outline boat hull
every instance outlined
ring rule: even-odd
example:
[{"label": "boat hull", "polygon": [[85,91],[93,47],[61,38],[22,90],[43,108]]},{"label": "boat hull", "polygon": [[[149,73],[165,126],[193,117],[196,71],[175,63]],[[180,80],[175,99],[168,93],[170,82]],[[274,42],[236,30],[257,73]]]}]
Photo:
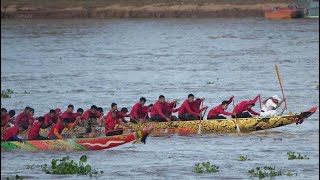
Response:
[{"label": "boat hull", "polygon": [[270,19],[288,19],[297,18],[301,17],[301,13],[300,11],[296,9],[284,8],[279,8],[277,9],[268,9],[264,11],[264,14],[265,18]]},{"label": "boat hull", "polygon": [[269,129],[283,126],[295,123],[300,124],[305,119],[312,115],[317,109],[316,106],[308,111],[299,114],[279,116],[270,118],[257,117],[251,118],[226,119],[214,120],[206,120],[184,121],[162,122],[151,122],[139,125],[131,124],[134,129],[139,129],[148,127],[152,126],[153,128],[152,135],[171,134],[193,134],[201,132],[202,133],[237,133],[237,128],[236,123],[237,121],[241,132],[250,132]]},{"label": "boat hull", "polygon": [[62,139],[52,140],[38,140],[22,142],[15,141],[1,142],[1,151],[15,150],[38,151],[81,151],[96,150],[100,150],[107,149],[115,147],[131,142],[136,141],[140,139],[146,139],[151,130],[142,130],[136,132],[125,135],[119,135],[107,137],[90,138],[74,139],[60,140]]}]

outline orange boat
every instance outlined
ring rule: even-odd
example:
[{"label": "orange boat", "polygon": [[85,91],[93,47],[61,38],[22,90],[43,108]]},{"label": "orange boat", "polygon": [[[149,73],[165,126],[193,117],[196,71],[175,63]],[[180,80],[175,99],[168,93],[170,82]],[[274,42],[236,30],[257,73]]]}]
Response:
[{"label": "orange boat", "polygon": [[264,12],[264,14],[265,18],[270,19],[287,19],[298,18],[302,16],[301,12],[297,7],[293,6],[289,6],[288,8],[284,8],[276,7],[270,9],[266,9]]}]

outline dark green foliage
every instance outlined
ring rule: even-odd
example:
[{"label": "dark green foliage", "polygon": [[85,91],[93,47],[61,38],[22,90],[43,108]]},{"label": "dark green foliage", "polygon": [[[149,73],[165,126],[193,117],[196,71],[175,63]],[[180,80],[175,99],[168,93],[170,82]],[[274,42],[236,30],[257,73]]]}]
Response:
[{"label": "dark green foliage", "polygon": [[15,177],[9,178],[11,177],[6,177],[6,180],[22,180],[23,178],[21,176],[17,175]]},{"label": "dark green foliage", "polygon": [[286,173],[279,171],[275,169],[275,165],[274,167],[269,166],[265,166],[263,167],[257,167],[248,171],[248,173],[250,177],[258,177],[260,179],[268,177],[271,178],[277,176],[283,176],[281,175],[291,176],[296,175],[297,177],[297,173],[293,173],[290,171],[289,171]]},{"label": "dark green foliage", "polygon": [[210,165],[210,162],[203,162],[200,164],[201,163],[196,163],[194,168],[194,172],[199,173],[214,173],[219,172],[219,166],[214,165]]},{"label": "dark green foliage", "polygon": [[243,161],[252,160],[246,157],[248,156],[242,156],[242,154],[239,158],[239,161]]},{"label": "dark green foliage", "polygon": [[288,153],[287,151],[288,159],[288,160],[299,159],[308,159],[310,158],[305,155],[303,156],[299,153],[298,152],[296,157],[295,152],[289,151]]},{"label": "dark green foliage", "polygon": [[13,90],[9,89],[5,90],[7,91],[1,91],[1,98],[11,98],[11,96],[10,95],[14,93]]},{"label": "dark green foliage", "polygon": [[96,175],[103,173],[103,171],[98,172],[97,170],[93,169],[92,169],[90,165],[84,165],[85,162],[87,162],[87,157],[88,156],[84,155],[80,157],[80,160],[78,164],[73,160],[71,160],[69,156],[64,157],[61,159],[53,159],[51,162],[51,167],[46,164],[39,166],[40,165],[35,165],[27,166],[27,169],[34,169],[34,167],[41,167],[41,170],[47,174],[64,174],[62,175],[71,174],[86,175],[90,175],[90,177],[94,176],[98,176]]}]

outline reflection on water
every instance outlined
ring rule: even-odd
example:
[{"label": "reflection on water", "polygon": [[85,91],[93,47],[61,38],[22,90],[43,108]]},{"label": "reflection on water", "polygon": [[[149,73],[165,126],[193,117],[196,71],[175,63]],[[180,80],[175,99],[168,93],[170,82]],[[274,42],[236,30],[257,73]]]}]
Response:
[{"label": "reflection on water", "polygon": [[[42,115],[52,108],[59,107],[63,109],[70,103],[79,108],[87,109],[93,104],[104,107],[106,112],[112,102],[117,102],[118,106],[130,108],[142,96],[147,97],[147,103],[154,103],[160,94],[164,94],[168,100],[178,99],[181,104],[189,93],[193,93],[198,97],[206,97],[205,105],[214,106],[234,94],[236,102],[252,98],[260,92],[264,99],[275,94],[281,95],[273,64],[278,64],[290,111],[299,113],[319,104],[318,86],[319,82],[319,20],[303,20],[267,21],[260,19],[137,19],[132,20],[5,20],[1,22],[1,90],[9,88],[16,92],[11,99],[1,99],[1,107],[20,111],[27,105],[35,108],[37,116]],[[40,179],[88,179],[87,177],[71,176],[58,177],[44,174],[36,170],[27,170],[24,165],[50,163],[51,159],[69,155],[76,160],[83,154],[89,155],[89,163],[98,170],[104,170],[103,178],[116,179],[248,179],[247,170],[258,166],[273,165],[282,170],[292,170],[298,173],[298,177],[281,177],[281,179],[319,179],[319,163],[319,115],[316,113],[300,125],[291,125],[266,131],[243,134],[224,134],[192,135],[186,136],[172,135],[161,137],[150,137],[145,145],[125,145],[107,151],[85,152],[42,152],[38,153],[18,152],[1,152],[1,178],[18,174]],[[196,174],[192,172],[194,163],[208,161],[219,166],[221,171],[216,174]],[[287,151],[301,152],[311,159],[287,161]],[[247,155],[253,161],[238,161],[240,155]]]}]

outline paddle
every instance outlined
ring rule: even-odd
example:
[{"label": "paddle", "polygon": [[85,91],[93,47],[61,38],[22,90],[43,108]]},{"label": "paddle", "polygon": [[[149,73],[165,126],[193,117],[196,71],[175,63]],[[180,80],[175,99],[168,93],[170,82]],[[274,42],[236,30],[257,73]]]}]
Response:
[{"label": "paddle", "polygon": [[284,100],[285,104],[285,106],[281,114],[280,113],[280,117],[283,113],[286,108],[287,110],[287,104],[285,99],[284,92],[282,85],[281,78],[280,79],[280,74],[277,64],[275,64],[276,73],[277,75],[280,86],[282,92],[282,96]]},{"label": "paddle", "polygon": [[235,120],[236,118],[235,122],[238,134],[239,132],[240,134],[240,128],[238,124],[238,121],[235,110],[235,102],[233,97],[233,104],[234,110]]},{"label": "paddle", "polygon": [[200,118],[198,126],[198,134],[201,134],[202,120],[201,122],[202,116],[202,111],[204,99],[203,99],[201,103],[200,110]]}]

